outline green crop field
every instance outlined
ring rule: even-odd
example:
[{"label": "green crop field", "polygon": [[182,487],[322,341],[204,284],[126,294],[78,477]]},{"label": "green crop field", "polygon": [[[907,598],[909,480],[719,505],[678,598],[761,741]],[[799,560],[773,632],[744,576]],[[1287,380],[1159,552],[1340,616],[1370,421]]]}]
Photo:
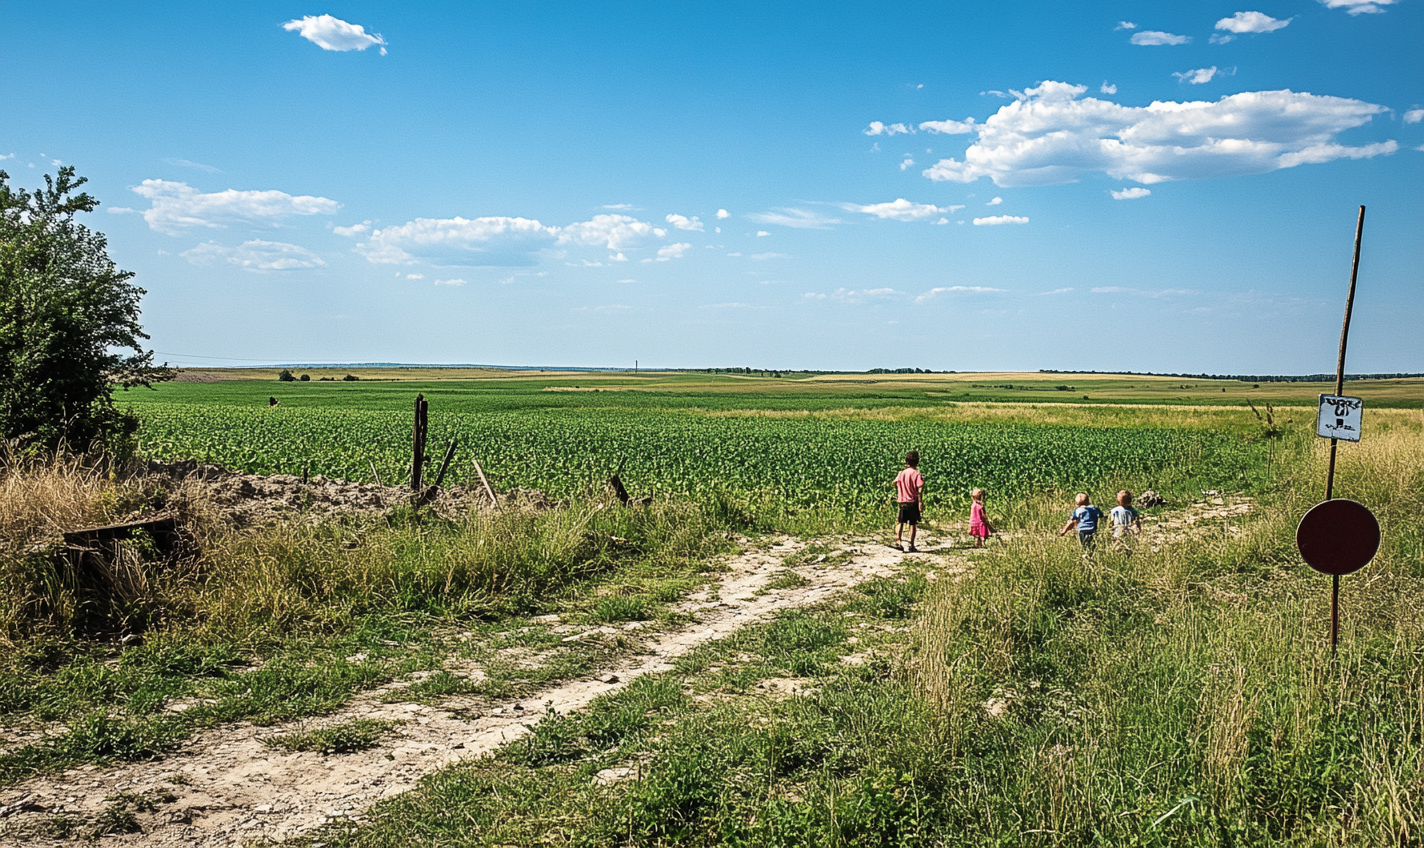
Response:
[{"label": "green crop field", "polygon": [[192,458],[255,473],[316,474],[363,481],[401,482],[409,478],[411,404],[418,391],[430,399],[430,452],[435,460],[453,440],[460,446],[446,482],[470,484],[476,478],[470,458],[478,459],[499,488],[537,488],[559,496],[583,493],[617,469],[636,493],[696,499],[717,491],[795,511],[812,510],[843,519],[869,516],[886,502],[902,457],[910,448],[921,452],[930,505],[962,507],[972,486],[984,486],[1002,503],[1042,492],[1121,485],[1166,488],[1190,475],[1197,483],[1247,490],[1259,479],[1269,447],[1249,410],[1222,410],[1194,417],[1181,408],[1157,414],[1141,407],[1093,406],[1072,419],[1035,408],[974,409],[940,398],[940,381],[783,380],[694,375],[527,374],[478,380],[384,379],[349,382],[280,383],[272,379],[177,383],[121,396],[141,415],[140,446],[144,456],[166,460]]}]

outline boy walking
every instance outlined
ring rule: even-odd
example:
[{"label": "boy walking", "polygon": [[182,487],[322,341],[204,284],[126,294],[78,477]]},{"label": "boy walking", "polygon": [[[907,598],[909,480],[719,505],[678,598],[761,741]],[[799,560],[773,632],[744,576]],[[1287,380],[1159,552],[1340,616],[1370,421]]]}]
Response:
[{"label": "boy walking", "polygon": [[1086,551],[1092,548],[1094,538],[1099,522],[1103,516],[1102,511],[1092,504],[1089,495],[1085,493],[1078,493],[1075,499],[1075,508],[1070,518],[1058,535],[1061,537],[1076,528],[1081,546]]},{"label": "boy walking", "polygon": [[910,527],[908,552],[917,552],[914,542],[921,513],[923,478],[918,469],[918,452],[911,450],[905,457],[905,467],[895,479],[898,505],[896,548],[904,550],[901,544],[903,528],[907,523]]},{"label": "boy walking", "polygon": [[1117,505],[1110,510],[1113,534],[1114,540],[1121,540],[1125,537],[1140,535],[1142,528],[1142,521],[1137,511],[1132,507],[1133,495],[1130,491],[1124,490],[1117,493]]}]

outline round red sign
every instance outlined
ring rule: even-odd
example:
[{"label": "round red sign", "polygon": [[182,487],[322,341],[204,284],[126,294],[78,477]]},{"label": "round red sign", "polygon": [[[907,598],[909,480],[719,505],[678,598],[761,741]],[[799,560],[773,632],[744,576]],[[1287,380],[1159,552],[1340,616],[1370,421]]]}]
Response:
[{"label": "round red sign", "polygon": [[1332,499],[1320,503],[1310,509],[1299,522],[1296,535],[1297,546],[1305,562],[1319,572],[1331,575],[1343,575],[1353,573],[1363,567],[1373,558],[1379,547],[1381,539],[1379,524],[1372,512],[1360,503],[1345,499]]}]

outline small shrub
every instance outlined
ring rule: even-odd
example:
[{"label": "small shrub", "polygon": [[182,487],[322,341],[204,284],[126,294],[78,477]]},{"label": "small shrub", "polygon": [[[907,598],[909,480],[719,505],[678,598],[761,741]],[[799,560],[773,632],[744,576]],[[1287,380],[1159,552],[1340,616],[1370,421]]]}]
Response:
[{"label": "small shrub", "polygon": [[289,369],[282,369],[279,373],[277,379],[282,382],[289,382],[296,381],[296,378]]}]

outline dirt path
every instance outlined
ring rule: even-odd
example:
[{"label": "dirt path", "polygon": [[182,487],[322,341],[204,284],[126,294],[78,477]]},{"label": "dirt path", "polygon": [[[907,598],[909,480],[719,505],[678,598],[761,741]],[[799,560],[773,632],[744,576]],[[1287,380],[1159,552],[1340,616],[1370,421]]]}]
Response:
[{"label": "dirt path", "polygon": [[[933,562],[947,574],[967,567],[967,561],[927,533],[920,554],[905,554],[868,538],[817,540],[831,552],[822,560],[792,567],[807,582],[794,588],[766,588],[788,569],[782,560],[807,546],[801,541],[783,540],[768,549],[735,556],[717,580],[675,607],[695,618],[689,625],[649,635],[639,656],[615,660],[592,676],[556,685],[517,701],[493,703],[477,698],[453,697],[437,706],[383,701],[412,680],[363,693],[338,714],[285,727],[227,726],[202,733],[165,759],[106,768],[81,767],[54,778],[39,778],[0,793],[0,836],[28,837],[30,845],[66,844],[43,834],[45,822],[59,815],[92,822],[119,792],[173,796],[136,817],[144,832],[101,837],[99,845],[220,846],[296,836],[337,817],[357,818],[373,802],[411,789],[423,775],[454,762],[477,757],[527,733],[549,706],[561,713],[582,708],[597,696],[617,691],[641,676],[671,670],[676,660],[700,645],[771,617],[778,610],[812,605],[867,580],[896,573],[907,559]],[[262,740],[276,735],[360,719],[401,720],[400,728],[375,748],[349,754],[289,753],[266,747]],[[568,640],[636,632],[637,624],[572,630]],[[451,673],[479,676],[477,666],[451,664]]]}]

